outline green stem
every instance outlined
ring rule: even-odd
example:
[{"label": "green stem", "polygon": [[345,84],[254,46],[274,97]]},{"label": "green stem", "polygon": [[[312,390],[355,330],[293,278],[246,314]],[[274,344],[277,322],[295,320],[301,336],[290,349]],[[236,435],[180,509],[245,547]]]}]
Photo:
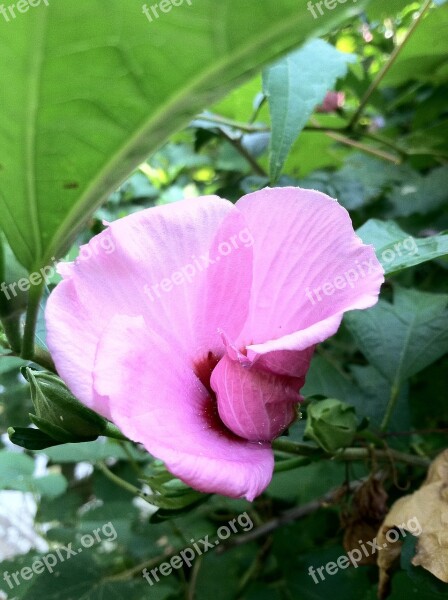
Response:
[{"label": "green stem", "polygon": [[262,99],[259,103],[258,105],[253,112],[253,113],[249,120],[249,123],[253,124],[258,117],[259,114],[262,108],[266,103],[268,99],[266,95],[263,94],[263,98]]},{"label": "green stem", "polygon": [[371,139],[383,145],[392,149],[403,158],[406,158],[409,154],[407,150],[399,146],[387,137],[378,135],[379,134],[372,133],[368,131],[360,131],[359,134],[361,136],[368,139]]},{"label": "green stem", "polygon": [[307,457],[302,457],[298,456],[293,458],[288,459],[279,461],[275,463],[274,472],[278,473],[279,472],[283,472],[292,470],[299,467],[305,466],[311,463],[311,460]]},{"label": "green stem", "polygon": [[41,284],[30,287],[29,295],[22,346],[21,355],[23,359],[33,360],[35,351],[34,341],[40,303],[45,283],[43,281]]},{"label": "green stem", "polygon": [[380,461],[390,461],[392,460],[413,466],[422,467],[427,468],[430,464],[430,460],[423,457],[411,455],[388,448],[387,450],[372,449],[366,448],[348,448],[334,456],[334,460],[352,461],[365,460],[373,456]]},{"label": "green stem", "polygon": [[253,156],[246,149],[243,145],[240,139],[236,139],[229,135],[222,129],[220,131],[222,136],[238,151],[243,158],[245,158],[256,174],[262,177],[268,178],[268,175],[265,170],[261,167]]},{"label": "green stem", "polygon": [[273,449],[289,453],[290,454],[296,454],[301,456],[318,457],[322,455],[323,451],[318,447],[303,443],[297,442],[293,442],[289,440],[277,439],[272,444]]},{"label": "green stem", "polygon": [[402,158],[395,155],[362,143],[351,139],[351,138],[329,130],[323,131],[327,136],[339,142],[344,144],[358,149],[365,153],[370,154],[379,158],[385,160],[394,164],[400,164]]},{"label": "green stem", "polygon": [[[132,469],[136,474],[139,479],[144,479],[144,474],[139,465],[132,454],[127,443],[121,439],[119,442],[127,456]],[[114,428],[118,430],[114,425]]]},{"label": "green stem", "polygon": [[273,444],[274,449],[305,457],[314,458],[320,458],[347,461],[360,461],[367,460],[373,456],[379,461],[389,461],[393,460],[414,466],[426,467],[431,463],[428,459],[390,449],[360,448],[354,447],[341,450],[334,454],[325,453],[321,448],[311,446],[307,444],[285,440],[276,440]]},{"label": "green stem", "polygon": [[357,110],[350,121],[349,126],[352,129],[364,111],[372,95],[376,90],[397,59],[421,21],[423,17],[432,4],[432,0],[426,0],[426,1],[419,15],[414,21],[407,32],[405,37],[400,45],[395,47],[389,58],[377,75],[365,93]]},{"label": "green stem", "polygon": [[118,486],[132,494],[137,496],[146,500],[145,494],[138,488],[132,484],[121,478],[111,471],[106,465],[103,461],[97,462],[97,466],[107,478],[113,482]]}]

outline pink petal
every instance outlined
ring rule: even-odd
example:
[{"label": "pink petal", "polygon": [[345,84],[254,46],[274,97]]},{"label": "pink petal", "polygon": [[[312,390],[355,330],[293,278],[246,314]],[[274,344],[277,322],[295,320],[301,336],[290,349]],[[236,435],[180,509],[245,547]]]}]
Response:
[{"label": "pink petal", "polygon": [[253,281],[249,316],[245,327],[237,341],[237,347],[249,346],[248,357],[254,360],[258,354],[274,350],[303,350],[335,333],[345,311],[369,307],[376,303],[381,285],[384,280],[382,267],[376,258],[373,247],[364,245],[355,234],[347,211],[334,200],[319,192],[292,188],[267,189],[243,197],[236,205],[244,215],[255,240],[254,249]]},{"label": "pink petal", "polygon": [[244,218],[230,202],[216,197],[202,197],[142,211],[112,223],[109,229],[92,239],[80,252],[80,256],[73,265],[64,265],[61,271],[66,278],[50,296],[47,309],[48,344],[60,375],[82,402],[108,416],[107,399],[99,398],[92,388],[91,377],[98,340],[114,315],[144,316],[154,331],[169,343],[173,353],[188,352],[189,362],[209,351],[224,351],[217,327],[224,326],[231,336],[238,336],[247,315],[251,281],[252,249]]},{"label": "pink petal", "polygon": [[47,335],[47,343],[59,374],[71,389],[72,393],[86,405],[105,417],[110,419],[110,414],[107,399],[99,396],[93,389],[93,368],[98,340],[101,333],[101,319],[92,319],[88,308],[78,295],[73,280],[69,279],[61,282],[52,293],[47,303],[46,313]]},{"label": "pink petal", "polygon": [[104,332],[99,345],[95,369],[95,387],[99,394],[109,397],[113,421],[132,440],[142,443],[151,454],[164,461],[169,471],[189,485],[203,492],[218,493],[236,498],[245,497],[250,501],[269,485],[273,470],[273,452],[268,444],[252,443],[237,437],[220,424],[209,393],[187,364],[187,356],[153,331],[143,317],[114,317]]},{"label": "pink petal", "polygon": [[298,392],[304,381],[288,377],[277,375],[251,367],[244,367],[237,360],[233,360],[226,354],[219,362],[213,371],[211,379],[211,386],[216,393],[220,418],[231,431],[243,438],[253,441],[271,441],[280,435],[292,422],[296,417],[295,408],[300,399]]}]

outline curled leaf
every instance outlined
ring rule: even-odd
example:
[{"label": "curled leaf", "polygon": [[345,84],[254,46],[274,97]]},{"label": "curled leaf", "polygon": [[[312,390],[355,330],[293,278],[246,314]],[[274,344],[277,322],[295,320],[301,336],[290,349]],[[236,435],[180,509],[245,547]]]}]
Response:
[{"label": "curled leaf", "polygon": [[390,577],[389,572],[395,560],[401,553],[402,541],[398,538],[409,533],[419,538],[416,547],[416,553],[412,560],[413,566],[421,566],[443,582],[448,583],[448,450],[444,450],[433,462],[429,469],[427,477],[420,489],[411,495],[400,498],[392,507],[385,519],[378,533],[378,546],[383,547],[378,555],[378,565],[380,569],[379,597],[384,598],[388,595]]}]

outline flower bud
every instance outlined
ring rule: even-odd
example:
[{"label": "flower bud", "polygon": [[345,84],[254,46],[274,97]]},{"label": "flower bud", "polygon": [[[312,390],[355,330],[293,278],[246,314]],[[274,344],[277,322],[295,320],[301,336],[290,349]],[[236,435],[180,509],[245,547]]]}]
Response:
[{"label": "flower bud", "polygon": [[213,371],[211,379],[211,387],[216,392],[219,416],[228,429],[241,438],[256,442],[262,442],[271,441],[280,435],[297,417],[296,408],[301,398],[299,394],[299,379],[277,375],[252,368],[243,367],[238,361],[230,359],[226,354],[220,361]]},{"label": "flower bud", "polygon": [[42,431],[58,441],[64,443],[86,441],[92,441],[104,432],[108,423],[105,419],[80,403],[70,392],[63,382],[57,376],[47,372],[35,371],[27,367],[22,372],[30,384],[32,400],[36,415],[30,414],[31,421]]},{"label": "flower bud", "polygon": [[305,432],[305,436],[312,439],[327,452],[331,453],[341,448],[347,447],[352,443],[356,433],[358,422],[354,407],[335,399],[326,399],[324,400],[312,402],[307,409],[307,416]]}]

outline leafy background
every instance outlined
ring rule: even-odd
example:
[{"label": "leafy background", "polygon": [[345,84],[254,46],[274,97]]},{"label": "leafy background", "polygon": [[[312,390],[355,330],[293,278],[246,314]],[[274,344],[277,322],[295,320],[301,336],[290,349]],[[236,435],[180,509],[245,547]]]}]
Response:
[{"label": "leafy background", "polygon": [[[45,364],[45,332],[41,313],[57,275],[47,289],[36,287],[16,298],[13,307],[0,293],[1,340],[0,373],[0,490],[0,571],[14,572],[60,544],[79,544],[80,536],[112,520],[119,537],[57,566],[56,576],[46,573],[21,584],[9,598],[63,600],[136,599],[258,599],[376,598],[378,569],[372,564],[344,570],[316,586],[308,574],[309,565],[318,567],[346,552],[350,532],[373,539],[367,524],[378,509],[380,493],[371,494],[368,514],[356,530],[359,506],[348,490],[319,508],[329,492],[381,470],[389,504],[420,486],[429,461],[447,446],[448,416],[446,381],[448,339],[447,230],[448,169],[447,120],[448,71],[446,67],[448,7],[442,3],[398,0],[346,3],[316,19],[297,0],[229,1],[195,0],[149,24],[138,5],[130,7],[117,0],[66,0],[32,10],[9,23],[0,22],[2,89],[0,139],[0,281],[13,282],[58,258],[75,258],[80,245],[104,228],[102,223],[144,208],[212,192],[232,200],[268,184],[301,186],[325,191],[347,208],[363,241],[373,244],[388,274],[380,302],[372,309],[348,314],[338,334],[319,347],[307,378],[303,418],[277,446],[277,471],[267,492],[252,504],[220,497],[200,498],[168,481],[162,466],[128,442],[111,439],[61,445],[35,452],[10,443],[7,427],[28,428],[32,410],[30,387],[19,367]],[[233,535],[223,552],[210,552],[151,588],[140,575],[144,565],[155,565],[207,534],[214,536],[218,527],[247,510],[258,534],[247,540]],[[338,399],[354,408],[360,425],[349,451],[328,453],[302,437],[316,402],[324,398]],[[393,576],[391,597],[438,598],[440,593],[410,562],[410,550]],[[139,488],[143,479],[162,492],[156,508],[113,482],[111,475]],[[34,531],[25,545],[18,518],[9,512],[25,497]],[[395,252],[393,261],[384,261],[385,252],[412,235],[419,252]],[[319,110],[329,89],[344,93],[342,105],[329,113]],[[404,452],[411,460],[399,462],[393,452]],[[9,590],[0,576],[0,590]]]}]

